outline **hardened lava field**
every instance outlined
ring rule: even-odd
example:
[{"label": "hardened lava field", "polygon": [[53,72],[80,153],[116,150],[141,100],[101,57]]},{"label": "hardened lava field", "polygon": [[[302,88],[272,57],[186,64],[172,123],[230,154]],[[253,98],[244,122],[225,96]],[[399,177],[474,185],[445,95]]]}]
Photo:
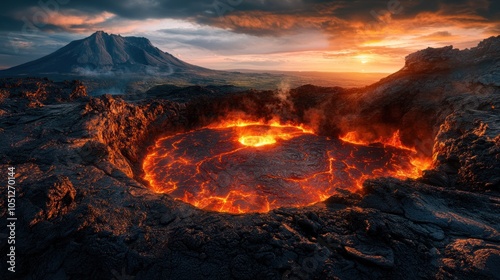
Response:
[{"label": "hardened lava field", "polygon": [[159,139],[144,161],[145,178],[156,193],[169,193],[173,197],[203,209],[231,213],[264,212],[281,207],[296,207],[309,205],[323,200],[334,194],[337,188],[350,189],[361,188],[363,181],[369,178],[385,176],[405,177],[418,177],[423,167],[414,160],[415,152],[410,149],[381,144],[361,145],[317,135],[301,126],[244,122],[238,122],[204,128]]}]

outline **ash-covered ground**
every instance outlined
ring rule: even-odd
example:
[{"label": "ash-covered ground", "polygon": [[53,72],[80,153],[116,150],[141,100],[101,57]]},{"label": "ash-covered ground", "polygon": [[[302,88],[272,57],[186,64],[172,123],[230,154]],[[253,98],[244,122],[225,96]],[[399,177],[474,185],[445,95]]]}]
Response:
[{"label": "ash-covered ground", "polygon": [[[500,272],[500,37],[484,40],[477,48],[461,51],[449,48],[423,50],[407,57],[406,66],[400,71],[366,88],[351,89],[305,86],[288,91],[252,91],[218,94],[217,88],[191,88],[142,97],[118,96],[87,97],[85,86],[78,82],[55,83],[37,78],[3,79],[0,83],[0,164],[4,186],[8,167],[16,167],[16,273],[7,273],[8,235],[2,235],[0,268],[7,279],[422,279],[499,279]],[[215,120],[241,114],[261,119],[277,117],[285,121],[309,124],[322,136],[335,137],[355,130],[368,141],[400,131],[402,142],[433,159],[434,167],[417,180],[379,178],[366,181],[359,192],[340,191],[325,201],[309,207],[276,209],[268,213],[235,215],[205,211],[151,191],[143,179],[142,163],[149,147],[158,137],[205,126]],[[7,200],[1,199],[0,226],[6,232]],[[7,197],[7,189],[2,187],[2,198]],[[177,102],[169,101],[173,93]]]}]

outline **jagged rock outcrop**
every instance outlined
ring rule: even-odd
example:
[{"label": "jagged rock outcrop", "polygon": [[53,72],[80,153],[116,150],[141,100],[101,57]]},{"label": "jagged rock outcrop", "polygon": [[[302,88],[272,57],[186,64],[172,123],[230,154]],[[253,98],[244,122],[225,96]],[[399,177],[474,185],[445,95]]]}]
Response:
[{"label": "jagged rock outcrop", "polygon": [[426,71],[435,71],[451,69],[452,67],[456,65],[459,60],[456,58],[460,56],[460,52],[458,49],[454,49],[451,45],[447,47],[439,48],[428,48],[424,50],[419,51],[410,55],[406,57],[406,60],[404,70],[408,71],[417,72],[415,73]]},{"label": "jagged rock outcrop", "polygon": [[500,50],[500,36],[499,36],[486,39],[480,42],[477,47],[464,50],[454,49],[453,46],[449,46],[441,48],[428,48],[424,50],[418,51],[407,56],[405,64],[404,71],[408,71],[414,73],[429,72],[447,70],[451,70],[456,67],[470,66],[473,67],[484,66],[480,63],[491,61],[493,58],[497,57]]},{"label": "jagged rock outcrop", "polygon": [[143,150],[148,143],[152,144],[156,137],[164,133],[164,131],[174,131],[186,126],[186,121],[181,118],[180,113],[185,107],[183,105],[166,101],[154,101],[146,104],[136,105],[129,104],[123,100],[114,98],[110,95],[105,95],[100,98],[91,99],[86,105],[84,109],[81,113],[83,118],[87,121],[83,122],[84,130],[90,133],[88,137],[94,139],[95,143],[90,143],[83,147],[82,153],[86,154],[86,150],[90,150],[90,156],[92,160],[92,153],[102,154],[105,158],[109,158],[111,162],[129,177],[133,177],[133,163],[138,163],[140,159],[145,151]]},{"label": "jagged rock outcrop", "polygon": [[43,185],[35,189],[28,190],[27,194],[34,205],[41,209],[40,215],[42,215],[44,219],[50,219],[64,214],[68,212],[74,204],[74,200],[76,195],[76,191],[71,182],[66,176],[55,176],[50,177],[45,180]]},{"label": "jagged rock outcrop", "polygon": [[482,111],[467,111],[465,112],[460,112],[449,115],[441,126],[439,133],[436,138],[434,150],[434,154],[436,161],[436,170],[454,184],[462,188],[471,188],[481,190],[490,190],[500,191],[500,164],[498,164],[500,157],[500,131],[498,125],[499,116],[494,114]]}]

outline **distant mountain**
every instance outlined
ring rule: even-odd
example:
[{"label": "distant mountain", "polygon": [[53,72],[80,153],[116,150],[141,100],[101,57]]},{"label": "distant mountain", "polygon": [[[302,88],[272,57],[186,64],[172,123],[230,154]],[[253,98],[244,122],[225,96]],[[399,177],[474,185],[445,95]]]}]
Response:
[{"label": "distant mountain", "polygon": [[105,73],[158,74],[186,73],[193,74],[200,74],[213,71],[208,69],[189,64],[153,46],[148,39],[140,37],[123,37],[119,35],[109,34],[102,31],[98,31],[89,37],[79,40],[74,41],[53,53],[33,61],[1,71],[0,75],[4,76],[9,75],[21,75],[72,74],[86,76],[96,76]]},{"label": "distant mountain", "polygon": [[241,88],[252,89],[274,89],[280,87],[296,87],[306,84],[313,84],[321,86],[334,86],[353,87],[364,86],[377,81],[387,75],[382,73],[332,73],[277,71],[264,71],[250,70],[232,71],[212,70],[187,63],[155,47],[147,38],[139,37],[123,37],[119,35],[109,34],[102,31],[97,31],[89,37],[71,42],[67,45],[48,55],[33,61],[0,71],[0,77],[47,77],[54,81],[75,80],[80,80],[84,82],[90,95],[99,95],[105,93],[143,93],[158,85],[173,85],[181,87],[189,86],[232,85]]}]

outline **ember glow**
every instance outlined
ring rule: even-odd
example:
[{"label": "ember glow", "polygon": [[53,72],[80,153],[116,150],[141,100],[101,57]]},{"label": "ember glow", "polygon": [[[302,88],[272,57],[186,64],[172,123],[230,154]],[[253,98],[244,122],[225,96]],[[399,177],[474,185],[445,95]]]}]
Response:
[{"label": "ember glow", "polygon": [[214,211],[234,213],[265,212],[281,207],[297,207],[310,205],[322,201],[334,194],[338,188],[353,190],[360,188],[366,179],[384,176],[392,176],[400,178],[415,178],[421,176],[421,171],[429,166],[427,161],[417,159],[415,150],[401,145],[397,133],[390,142],[373,144],[356,142],[345,137],[340,140],[316,135],[313,131],[301,126],[276,122],[248,122],[240,120],[215,124],[204,128],[159,139],[145,159],[143,166],[145,173],[145,178],[155,192],[169,194],[173,197],[203,209]]},{"label": "ember glow", "polygon": [[210,127],[213,128],[235,128],[236,132],[238,135],[238,140],[243,146],[257,147],[274,144],[279,140],[288,140],[299,135],[306,133],[314,134],[314,132],[301,126],[296,126],[292,124],[282,124],[278,121],[272,121],[268,123],[264,122],[252,122],[241,120],[226,122]]},{"label": "ember glow", "polygon": [[399,130],[397,130],[391,137],[387,138],[383,138],[381,137],[371,141],[364,140],[362,136],[358,132],[354,131],[349,132],[345,135],[339,138],[340,140],[354,144],[359,145],[369,145],[373,143],[380,143],[385,146],[390,146],[401,149],[411,151],[416,153],[417,151],[413,148],[405,146],[401,142],[401,138],[399,135]]},{"label": "ember glow", "polygon": [[415,152],[418,152],[414,148],[403,145],[400,138],[400,132],[398,129],[391,137],[385,138],[380,137],[375,140],[369,141],[363,139],[360,134],[354,131],[348,133],[340,138],[342,141],[347,142],[358,145],[369,145],[373,143],[380,143],[386,146],[390,146]]},{"label": "ember glow", "polygon": [[411,164],[416,168],[410,169],[403,169],[399,170],[395,177],[403,178],[405,177],[414,179],[422,176],[422,171],[429,169],[432,165],[432,159],[426,157],[418,154],[415,148],[406,146],[402,144],[400,136],[400,131],[396,130],[391,137],[387,138],[379,138],[373,141],[362,140],[364,139],[360,135],[360,134],[354,131],[348,133],[340,138],[342,141],[350,143],[357,145],[370,145],[374,143],[379,143],[385,147],[389,146],[404,150],[412,151],[412,155],[410,159]]}]

